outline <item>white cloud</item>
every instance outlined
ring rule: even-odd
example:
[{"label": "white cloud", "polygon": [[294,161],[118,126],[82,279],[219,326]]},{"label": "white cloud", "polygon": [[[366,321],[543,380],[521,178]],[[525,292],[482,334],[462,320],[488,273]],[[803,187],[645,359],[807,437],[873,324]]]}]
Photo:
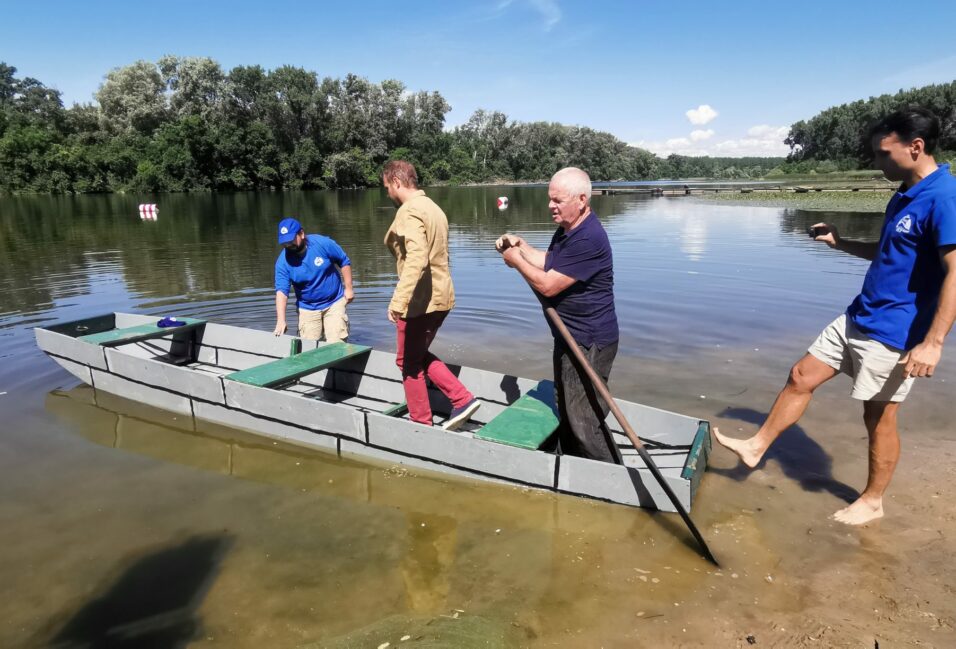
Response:
[{"label": "white cloud", "polygon": [[786,156],[789,152],[789,147],[782,143],[789,131],[789,127],[781,127],[766,125],[758,125],[748,129],[745,137],[708,142],[715,133],[711,130],[695,130],[687,137],[672,138],[660,141],[640,141],[630,145],[646,149],[660,156],[665,157],[673,153],[690,156],[743,157],[747,156],[776,157]]},{"label": "white cloud", "polygon": [[790,153],[789,147],[782,142],[789,129],[783,127],[783,136],[754,137],[723,141],[715,144],[714,152],[710,155],[731,157],[758,156],[771,157],[775,156],[782,157]]},{"label": "white cloud", "polygon": [[710,122],[717,117],[719,113],[709,105],[705,104],[695,109],[688,110],[685,114],[690,122],[694,125],[704,125]]},{"label": "white cloud", "polygon": [[776,127],[768,125],[758,125],[749,128],[747,132],[750,136],[758,138],[774,138],[781,141],[786,138],[789,133],[789,127],[785,126],[781,127]]},{"label": "white cloud", "polygon": [[641,148],[649,151],[661,157],[665,157],[673,153],[677,153],[683,155],[707,155],[700,153],[687,153],[690,151],[695,151],[696,147],[692,144],[688,138],[674,138],[664,141],[653,141],[643,140],[627,143],[631,146]]},{"label": "white cloud", "polygon": [[[538,12],[543,20],[543,29],[548,32],[562,19],[563,14],[556,0],[523,0],[529,5]],[[503,10],[514,4],[515,0],[502,0],[497,7],[499,11]]]},{"label": "white cloud", "polygon": [[544,28],[547,32],[562,19],[562,11],[555,0],[530,0],[532,5],[541,15],[544,20]]}]

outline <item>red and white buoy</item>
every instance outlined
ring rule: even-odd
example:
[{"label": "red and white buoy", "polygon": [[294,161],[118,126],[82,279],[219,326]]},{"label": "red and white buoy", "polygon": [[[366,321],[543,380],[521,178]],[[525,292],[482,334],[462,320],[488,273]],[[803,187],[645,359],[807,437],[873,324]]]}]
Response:
[{"label": "red and white buoy", "polygon": [[158,208],[156,204],[139,204],[139,212],[141,220],[150,220],[155,221],[158,217]]},{"label": "red and white buoy", "polygon": [[509,200],[507,196],[502,196],[497,198],[497,206],[499,210],[504,210],[508,208]]}]

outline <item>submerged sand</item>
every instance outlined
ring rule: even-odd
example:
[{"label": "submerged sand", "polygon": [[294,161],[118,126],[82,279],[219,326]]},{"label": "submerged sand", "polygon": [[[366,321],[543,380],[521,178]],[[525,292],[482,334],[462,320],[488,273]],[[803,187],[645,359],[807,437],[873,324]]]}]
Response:
[{"label": "submerged sand", "polygon": [[[721,562],[720,570],[702,560],[678,517],[568,497],[495,486],[329,457],[163,413],[77,386],[69,375],[36,350],[28,327],[118,309],[188,316],[271,331],[274,298],[269,287],[275,248],[260,238],[289,207],[339,216],[319,222],[353,254],[361,293],[350,311],[354,334],[384,350],[395,343],[383,313],[394,281],[394,265],[379,242],[390,217],[373,193],[313,193],[246,196],[168,196],[164,220],[144,226],[119,197],[21,202],[10,212],[15,248],[10,249],[0,360],[0,647],[441,647],[956,647],[954,435],[956,364],[952,338],[936,378],[919,382],[901,412],[903,455],[885,501],[886,518],[864,528],[846,528],[827,517],[855,497],[866,478],[866,434],[846,379],[822,387],[800,425],[785,433],[757,471],[744,470],[731,454],[716,447],[691,514]],[[610,195],[594,199],[613,240],[622,343],[610,386],[620,397],[708,419],[730,435],[748,436],[766,414],[793,361],[857,292],[866,266],[806,238],[814,213],[698,203],[690,197],[641,200]],[[436,343],[438,353],[452,362],[530,377],[550,376],[550,342],[538,305],[490,250],[501,231],[525,232],[546,244],[552,225],[542,211],[545,190],[514,188],[508,213],[496,211],[497,189],[434,191],[453,219],[456,285],[461,301]],[[874,238],[882,219],[845,213],[830,216],[849,237]],[[59,255],[44,255],[35,222],[57,237]]]},{"label": "submerged sand", "polygon": [[[0,642],[4,647],[118,641],[120,646],[431,647],[839,647],[954,646],[956,614],[951,545],[956,534],[950,369],[918,386],[902,413],[903,456],[886,502],[887,518],[863,528],[848,528],[827,519],[865,483],[866,447],[859,409],[840,379],[822,388],[800,426],[787,432],[757,471],[744,470],[728,452],[716,448],[691,514],[722,563],[720,570],[702,560],[678,517],[601,503],[334,459],[207,424],[195,431],[187,421],[82,387],[52,394],[44,402],[50,423],[70,430],[53,451],[32,467],[4,467],[36,474],[0,504],[3,619]],[[630,398],[712,419],[728,433],[745,436],[765,414],[787,369],[787,360],[763,358],[758,351],[716,349],[691,365],[620,357],[611,389]],[[510,362],[521,362],[531,375],[547,375],[535,348],[511,350]],[[496,370],[495,361],[473,353],[473,362]]]}]

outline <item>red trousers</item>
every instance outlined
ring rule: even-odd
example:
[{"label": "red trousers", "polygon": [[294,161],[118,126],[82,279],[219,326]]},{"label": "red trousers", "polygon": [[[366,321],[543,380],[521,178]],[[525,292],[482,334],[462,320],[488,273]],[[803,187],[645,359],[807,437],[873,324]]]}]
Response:
[{"label": "red trousers", "polygon": [[432,426],[432,413],[429,401],[426,377],[448,398],[454,408],[462,407],[475,398],[439,358],[427,351],[449,311],[438,311],[407,319],[399,319],[397,323],[397,344],[396,363],[402,372],[403,383],[410,420]]}]

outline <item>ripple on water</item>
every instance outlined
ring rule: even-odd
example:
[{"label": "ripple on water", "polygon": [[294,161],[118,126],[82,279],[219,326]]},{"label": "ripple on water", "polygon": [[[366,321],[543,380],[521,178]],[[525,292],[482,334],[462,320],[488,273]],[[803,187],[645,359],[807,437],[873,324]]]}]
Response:
[{"label": "ripple on water", "polygon": [[[0,444],[0,513],[4,586],[13,594],[0,633],[0,646],[30,646],[94,642],[82,634],[98,610],[130,610],[131,596],[145,612],[140,630],[170,620],[220,646],[239,647],[400,643],[399,629],[447,628],[450,619],[479,635],[518,634],[517,644],[549,646],[638,645],[652,635],[664,647],[689,639],[731,645],[741,637],[739,610],[791,624],[849,606],[860,619],[881,604],[866,595],[893,587],[885,566],[913,569],[912,553],[885,550],[891,559],[879,562],[858,547],[870,537],[840,532],[809,534],[803,520],[826,520],[831,493],[806,493],[790,473],[801,459],[781,452],[764,471],[744,476],[716,451],[695,503],[694,518],[716,551],[735,570],[718,573],[701,561],[683,527],[671,517],[565,497],[455,480],[307,452],[79,388],[50,392],[76,382],[37,350],[29,327],[117,310],[191,316],[264,330],[274,327],[275,214],[300,214],[308,228],[336,238],[352,257],[358,298],[350,308],[353,339],[389,349],[395,333],[384,313],[395,283],[395,264],[380,242],[393,215],[381,191],[159,196],[162,213],[156,224],[138,221],[135,196],[0,199],[6,237],[18,237],[0,260],[0,416],[4,423]],[[743,428],[763,416],[792,356],[857,292],[865,264],[807,242],[804,230],[816,216],[783,210],[609,196],[594,199],[614,247],[617,307],[623,338],[612,382],[626,396]],[[446,360],[532,377],[549,376],[551,340],[543,316],[526,283],[491,249],[497,235],[509,230],[545,247],[555,227],[546,217],[544,188],[435,188],[451,220],[451,259],[458,305],[435,342]],[[823,392],[806,428],[828,433],[815,449],[816,474],[861,475],[858,419],[835,389]],[[945,397],[951,365],[914,397],[913,427],[932,411],[941,440],[951,417]],[[837,607],[824,593],[840,593],[831,565],[880,579]],[[150,608],[152,588],[125,588],[143,580],[182,588],[176,616]],[[898,477],[899,510],[913,509],[901,530],[924,526],[906,471]],[[858,237],[878,233],[880,218],[852,217],[838,225]],[[198,566],[190,579],[166,579],[183,565]],[[498,214],[493,199],[505,191],[513,208]],[[937,551],[927,542],[920,561]]]}]

